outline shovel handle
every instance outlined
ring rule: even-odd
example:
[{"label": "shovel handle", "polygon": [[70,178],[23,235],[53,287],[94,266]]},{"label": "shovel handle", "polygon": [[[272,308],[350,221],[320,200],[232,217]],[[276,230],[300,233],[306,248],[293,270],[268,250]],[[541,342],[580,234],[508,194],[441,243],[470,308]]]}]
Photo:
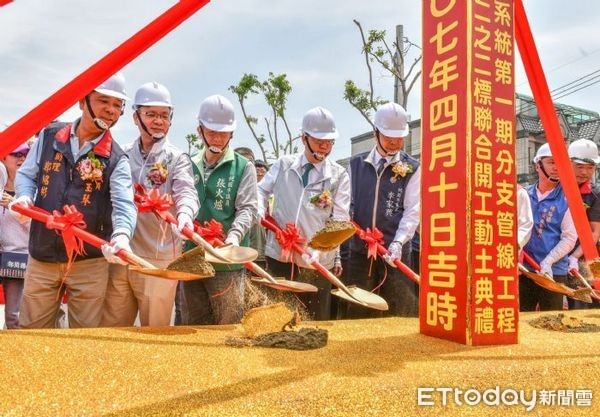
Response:
[{"label": "shovel handle", "polygon": [[522,249],[523,258],[526,262],[530,264],[536,271],[540,271],[541,270],[541,266],[538,263],[533,257],[523,250]]},{"label": "shovel handle", "polygon": [[[192,229],[194,228],[186,227],[182,229],[181,233],[187,238],[203,248],[212,255],[217,258],[224,262],[229,263],[229,260],[222,257],[219,253],[215,251],[213,246],[209,243],[199,234]],[[169,223],[173,225],[177,225],[178,224],[177,220],[173,214],[167,211],[164,215],[164,219]]]},{"label": "shovel handle", "polygon": [[[13,205],[12,210],[42,223],[46,223],[50,215],[48,212],[38,207],[33,206],[27,207],[20,205]],[[100,249],[102,245],[110,243],[76,226],[71,226],[70,228],[75,236],[95,247]],[[116,253],[123,260],[135,266],[141,266],[145,268],[156,269],[156,267],[147,261],[132,253],[122,249]]]},{"label": "shovel handle", "polygon": [[[415,272],[411,269],[399,259],[395,259],[394,262],[395,267],[401,271],[410,279],[416,283],[420,285],[420,276]],[[389,250],[379,243],[377,243],[377,253],[382,257],[385,255],[389,256],[390,254]],[[358,232],[362,232],[362,229],[356,222],[352,221],[352,223],[356,228]]]},{"label": "shovel handle", "polygon": [[[341,281],[333,274],[316,260],[310,264],[314,268],[324,277],[333,284],[353,299],[356,299],[342,281]],[[275,233],[282,230],[280,226],[276,223],[274,219],[261,218],[261,223],[264,227],[270,230]],[[296,243],[292,243],[292,248],[295,252],[302,255],[308,252],[300,245]]]}]

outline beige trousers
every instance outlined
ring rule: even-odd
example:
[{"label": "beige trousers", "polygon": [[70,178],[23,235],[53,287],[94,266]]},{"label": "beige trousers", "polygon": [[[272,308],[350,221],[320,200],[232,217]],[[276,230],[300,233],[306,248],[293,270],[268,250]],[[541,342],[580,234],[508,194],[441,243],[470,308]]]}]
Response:
[{"label": "beige trousers", "polygon": [[[58,297],[61,282],[65,276],[66,263],[53,263],[41,262],[30,257],[25,274],[25,282],[19,322],[21,328],[55,328],[56,318],[62,296]],[[95,258],[74,262],[65,280],[65,288],[69,292],[68,309],[68,320],[70,328],[95,327],[99,326],[101,318],[108,277],[108,265],[104,258]]]},{"label": "beige trousers", "polygon": [[[104,312],[100,326],[111,327],[124,327],[133,326],[138,312],[141,326],[170,326],[171,318],[178,281],[159,278],[142,274],[133,270],[129,270],[127,266],[115,264],[111,264],[109,268],[109,280],[104,305]],[[151,263],[160,268],[166,267],[171,261],[159,261],[154,259]]]}]

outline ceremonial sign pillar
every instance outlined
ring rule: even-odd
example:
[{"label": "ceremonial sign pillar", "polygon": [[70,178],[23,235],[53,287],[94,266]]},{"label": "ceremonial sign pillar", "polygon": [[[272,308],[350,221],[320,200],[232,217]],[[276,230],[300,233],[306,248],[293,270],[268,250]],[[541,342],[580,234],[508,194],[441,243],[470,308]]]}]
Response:
[{"label": "ceremonial sign pillar", "polygon": [[420,318],[421,333],[470,345],[510,344],[518,341],[518,309],[516,185],[515,99],[514,82],[514,30],[513,0],[423,0],[422,151],[422,200]]}]

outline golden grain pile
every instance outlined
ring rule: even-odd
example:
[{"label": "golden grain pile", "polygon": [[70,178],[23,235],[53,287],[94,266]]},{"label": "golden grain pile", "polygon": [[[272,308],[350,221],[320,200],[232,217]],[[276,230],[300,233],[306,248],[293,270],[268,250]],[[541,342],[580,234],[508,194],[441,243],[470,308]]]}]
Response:
[{"label": "golden grain pile", "polygon": [[[521,315],[519,345],[471,347],[419,335],[417,319],[395,318],[317,323],[329,333],[328,344],[322,349],[299,351],[253,347],[232,347],[224,344],[228,337],[244,337],[241,326],[211,326],[135,329],[29,330],[0,332],[0,384],[0,416],[71,416],[94,415],[113,416],[166,415],[213,416],[409,416],[429,415],[459,416],[591,416],[597,414],[600,392],[600,336],[596,333],[566,333],[534,328],[526,322],[542,315],[536,312]],[[417,406],[418,387],[452,387],[485,390],[496,386],[518,390],[593,390],[592,406],[538,406],[528,414],[523,406],[460,406],[452,402],[442,407],[439,395],[434,406]],[[593,310],[568,312],[586,323],[600,324],[600,314]]]}]

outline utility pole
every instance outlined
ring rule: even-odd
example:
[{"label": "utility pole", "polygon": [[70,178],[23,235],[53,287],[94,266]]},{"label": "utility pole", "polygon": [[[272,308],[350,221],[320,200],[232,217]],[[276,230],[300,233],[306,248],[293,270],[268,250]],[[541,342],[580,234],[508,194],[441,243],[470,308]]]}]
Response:
[{"label": "utility pole", "polygon": [[[404,78],[404,59],[401,55],[404,50],[404,46],[403,25],[396,25],[396,42],[398,46],[397,50],[394,55],[394,65],[398,70],[401,77]],[[395,75],[394,86],[394,102],[403,105],[403,94],[401,86],[400,78]]]}]

